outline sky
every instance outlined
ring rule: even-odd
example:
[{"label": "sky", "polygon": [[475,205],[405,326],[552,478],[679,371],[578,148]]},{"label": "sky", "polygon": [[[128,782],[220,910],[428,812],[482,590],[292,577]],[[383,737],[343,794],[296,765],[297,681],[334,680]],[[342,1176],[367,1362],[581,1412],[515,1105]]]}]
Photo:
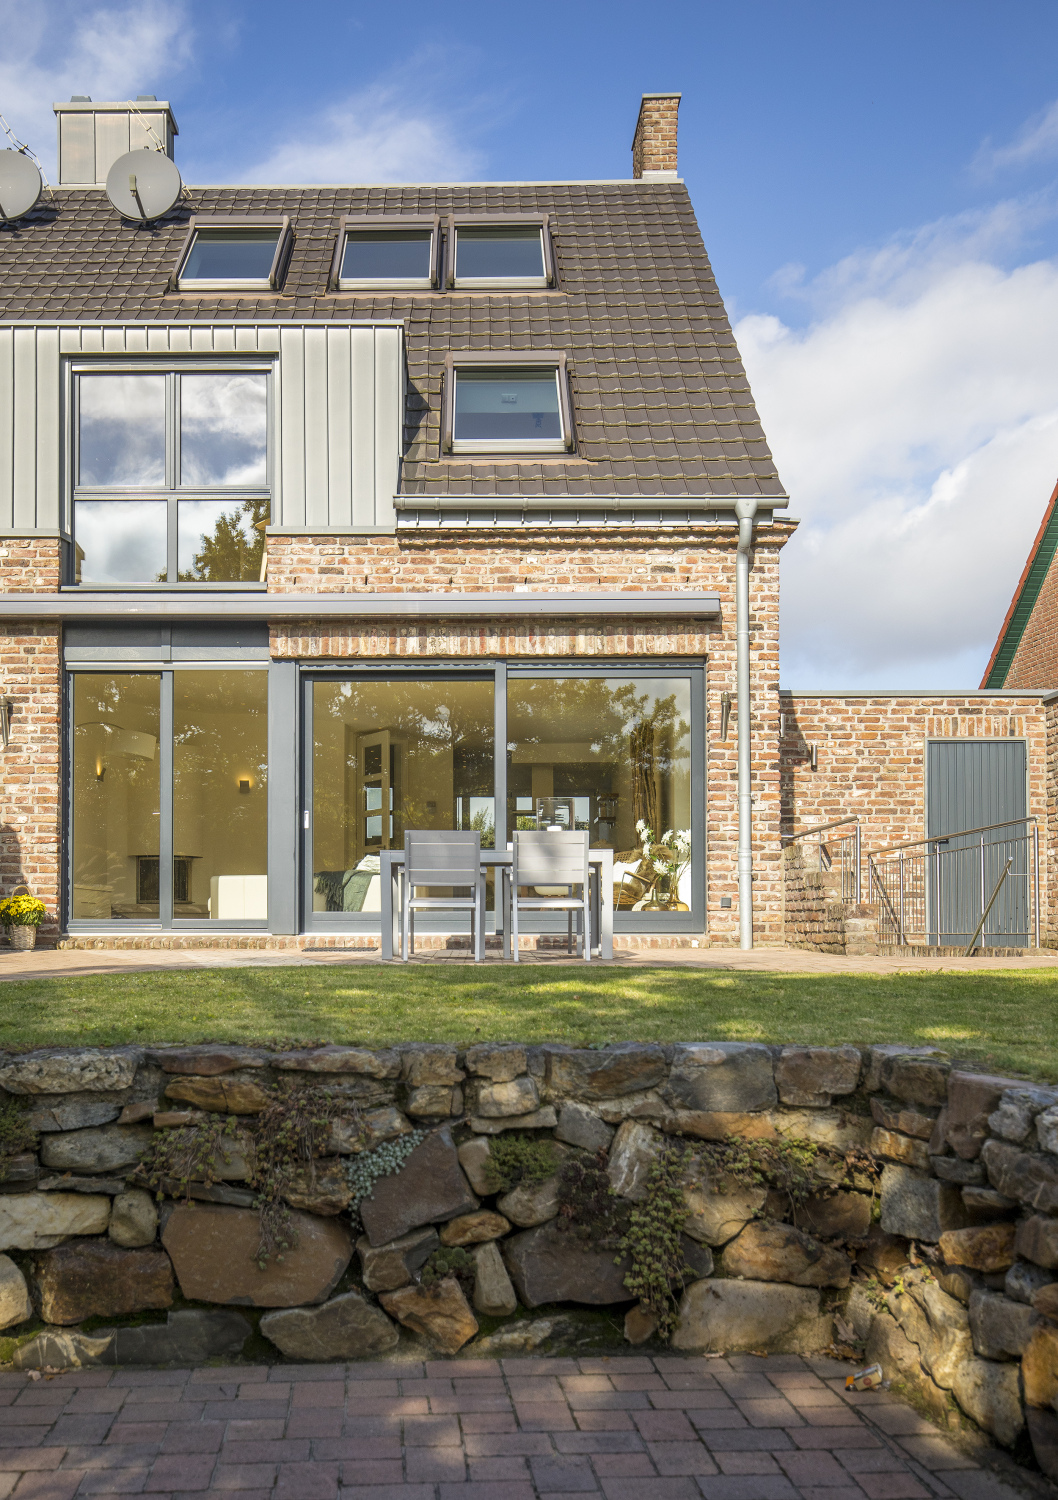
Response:
[{"label": "sky", "polygon": [[180,128],[176,158],[188,183],[627,178],[631,136],[642,91],[681,89],[679,158],[799,530],[782,555],[783,684],[794,688],[977,686],[1058,474],[1058,13],[1054,0],[745,0],[611,1],[539,0],[530,8],[466,0],[403,0],[399,6],[318,0],[155,0],[93,5],[81,0],[0,0],[0,115],[54,168],[54,100],[83,92],[101,100],[152,92],[172,102]]}]

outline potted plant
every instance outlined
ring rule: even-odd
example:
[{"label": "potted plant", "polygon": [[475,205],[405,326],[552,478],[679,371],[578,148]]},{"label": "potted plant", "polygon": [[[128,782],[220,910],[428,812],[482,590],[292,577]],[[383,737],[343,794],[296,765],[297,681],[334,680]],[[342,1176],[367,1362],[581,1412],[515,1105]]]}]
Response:
[{"label": "potted plant", "polygon": [[655,879],[650,898],[640,909],[686,911],[690,909],[680,898],[679,892],[681,877],[691,863],[691,834],[689,829],[680,831],[667,830],[657,842],[653,829],[641,819],[635,825],[641,841],[644,860],[654,869]]},{"label": "potted plant", "polygon": [[13,895],[0,902],[0,918],[6,929],[12,948],[23,950],[34,948],[38,928],[45,915],[45,904],[26,890],[22,893]]}]

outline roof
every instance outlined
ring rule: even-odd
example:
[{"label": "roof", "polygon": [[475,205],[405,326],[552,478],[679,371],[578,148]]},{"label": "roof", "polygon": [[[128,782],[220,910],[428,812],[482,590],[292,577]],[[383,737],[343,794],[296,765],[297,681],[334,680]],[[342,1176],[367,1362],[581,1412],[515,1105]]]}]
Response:
[{"label": "roof", "polygon": [[1058,546],[1058,485],[1056,485],[1003,623],[981,684],[981,688],[1002,688],[1037,602]]},{"label": "roof", "polygon": [[[681,182],[624,182],[357,187],[195,188],[174,213],[153,225],[131,225],[120,218],[100,188],[57,188],[26,220],[0,228],[0,320],[333,319],[401,319],[405,327],[409,376],[402,492],[414,495],[748,495],[782,500],[784,496],[686,189]],[[340,216],[363,213],[439,214],[493,212],[550,214],[558,273],[558,288],[517,294],[490,292],[327,293],[328,277]],[[537,461],[442,459],[439,450],[441,379],[448,350],[564,350],[568,356],[577,434],[575,454]],[[166,289],[192,214],[289,214],[297,237],[281,294],[251,293],[244,297],[170,292]]]}]

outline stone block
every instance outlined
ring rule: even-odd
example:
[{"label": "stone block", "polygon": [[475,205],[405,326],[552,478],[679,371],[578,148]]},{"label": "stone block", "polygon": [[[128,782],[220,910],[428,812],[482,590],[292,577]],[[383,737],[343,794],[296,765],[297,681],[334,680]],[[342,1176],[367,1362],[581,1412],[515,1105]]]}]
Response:
[{"label": "stone block", "polygon": [[1053,1411],[1027,1407],[1024,1414],[1035,1458],[1041,1470],[1051,1481],[1058,1482],[1058,1415]]},{"label": "stone block", "polygon": [[[1052,1271],[1025,1260],[1016,1260],[1007,1272],[1004,1281],[1004,1291],[1007,1297],[1015,1301],[1031,1305],[1034,1294],[1043,1286],[1053,1284],[1056,1279]],[[1017,1250],[1017,1237],[1014,1245]]]},{"label": "stone block", "polygon": [[908,1136],[877,1126],[872,1132],[870,1148],[875,1155],[928,1173],[930,1169],[930,1160],[926,1144],[923,1140]]},{"label": "stone block", "polygon": [[374,1050],[358,1047],[334,1045],[320,1047],[276,1055],[271,1060],[273,1066],[280,1070],[332,1075],[351,1074],[378,1079],[394,1079],[400,1076],[402,1065],[401,1055],[395,1050],[389,1049]]},{"label": "stone block", "polygon": [[168,1256],[159,1250],[121,1248],[105,1238],[75,1239],[37,1255],[32,1272],[44,1322],[61,1325],[77,1324],[90,1317],[118,1317],[149,1309],[167,1308],[172,1304],[174,1292],[173,1269]]},{"label": "stone block", "polygon": [[889,1058],[883,1066],[881,1076],[883,1087],[897,1098],[913,1104],[939,1107],[947,1103],[947,1098],[950,1064],[937,1055],[930,1057],[907,1053]]},{"label": "stone block", "polygon": [[676,1047],[665,1097],[675,1106],[698,1111],[735,1113],[754,1112],[772,1109],[778,1102],[771,1051],[763,1044],[736,1042],[682,1044]]},{"label": "stone block", "polygon": [[1014,1261],[1015,1228],[1012,1224],[1002,1223],[945,1232],[940,1236],[939,1247],[945,1262],[984,1272],[1005,1271]]},{"label": "stone block", "polygon": [[981,1279],[977,1273],[965,1267],[953,1266],[935,1268],[937,1282],[941,1289],[968,1307],[972,1294],[979,1289]]},{"label": "stone block", "polygon": [[684,1230],[693,1240],[714,1246],[724,1245],[743,1229],[763,1208],[768,1192],[764,1186],[743,1186],[731,1180],[713,1179],[697,1160],[692,1158],[688,1163],[683,1180],[683,1198],[687,1213]]},{"label": "stone block", "polygon": [[850,1283],[851,1261],[839,1251],[825,1246],[801,1230],[787,1224],[750,1222],[724,1250],[721,1261],[725,1275],[755,1281],[776,1281],[798,1286],[845,1288]]},{"label": "stone block", "polygon": [[162,1242],[171,1257],[182,1293],[189,1300],[271,1308],[323,1302],[331,1293],[350,1261],[353,1247],[349,1228],[333,1219],[321,1219],[295,1211],[291,1213],[291,1229],[296,1241],[293,1247],[259,1267],[258,1256],[261,1234],[259,1214],[252,1210],[205,1204],[175,1206],[162,1231]]},{"label": "stone block", "polygon": [[832,1095],[844,1095],[853,1092],[858,1084],[862,1061],[860,1050],[849,1045],[834,1048],[792,1045],[783,1048],[774,1067],[774,1079],[780,1100],[786,1104],[797,1106],[829,1106]]},{"label": "stone block", "polygon": [[107,1232],[113,1242],[125,1248],[140,1248],[153,1244],[157,1234],[158,1214],[154,1198],[144,1189],[131,1188],[115,1196]]},{"label": "stone block", "polygon": [[811,1233],[825,1238],[860,1239],[867,1234],[871,1223],[872,1201],[867,1193],[838,1190],[829,1195],[816,1194],[807,1199],[799,1210],[803,1227]]},{"label": "stone block", "polygon": [[6,1329],[26,1320],[32,1315],[32,1306],[25,1278],[19,1267],[6,1255],[0,1253],[0,1329]]},{"label": "stone block", "polygon": [[918,1346],[922,1364],[935,1383],[945,1390],[950,1390],[961,1362],[973,1353],[967,1308],[934,1282],[907,1277],[905,1292],[890,1291],[886,1300],[904,1331]]},{"label": "stone block", "polygon": [[521,1183],[497,1199],[496,1209],[514,1224],[526,1228],[542,1224],[557,1217],[559,1209],[559,1180],[557,1173],[541,1182],[529,1184]]},{"label": "stone block", "polygon": [[112,1172],[135,1166],[152,1139],[153,1133],[149,1127],[108,1125],[101,1127],[45,1135],[39,1148],[43,1165],[60,1172],[68,1171],[87,1175]]},{"label": "stone block", "polygon": [[53,1191],[0,1195],[0,1251],[13,1248],[27,1250],[53,1247],[74,1236],[106,1233],[111,1210],[111,1200],[108,1196]]},{"label": "stone block", "polygon": [[324,1154],[328,1156],[357,1154],[410,1133],[415,1128],[396,1106],[388,1105],[364,1113],[359,1119],[342,1117],[331,1122],[324,1145]]},{"label": "stone block", "polygon": [[1044,1153],[1020,1151],[1015,1145],[989,1138],[984,1144],[981,1154],[991,1185],[1004,1195],[1046,1213],[1058,1211],[1058,1160]]},{"label": "stone block", "polygon": [[53,1370],[91,1367],[114,1362],[109,1356],[114,1340],[114,1331],[104,1331],[97,1335],[74,1332],[66,1333],[49,1331],[40,1334],[28,1343],[15,1350],[12,1360],[14,1370]]},{"label": "stone block", "polygon": [[1018,1256],[1048,1270],[1058,1269],[1058,1220],[1037,1213],[1021,1222],[1016,1228],[1015,1249]]},{"label": "stone block", "polygon": [[567,1101],[560,1107],[555,1135],[559,1140],[594,1153],[600,1150],[607,1150],[614,1136],[614,1129],[606,1123],[588,1107],[575,1101]]},{"label": "stone block", "polygon": [[971,1160],[977,1157],[989,1132],[989,1115],[998,1108],[1004,1090],[1016,1085],[1016,1081],[1006,1077],[953,1070],[949,1078],[947,1104],[948,1115],[947,1138],[954,1152],[963,1159]]},{"label": "stone block", "polygon": [[147,1049],[146,1059],[168,1074],[185,1075],[217,1076],[247,1068],[261,1068],[274,1059],[262,1050],[235,1046],[206,1044],[198,1046]]},{"label": "stone block", "polygon": [[1042,1319],[1034,1328],[1022,1356],[1021,1368],[1025,1401],[1029,1406],[1052,1407],[1058,1395],[1058,1325]]},{"label": "stone block", "polygon": [[501,1243],[501,1253],[522,1304],[530,1308],[556,1302],[579,1302],[594,1305],[608,1305],[632,1300],[623,1282],[631,1263],[625,1258],[615,1265],[615,1252],[584,1244],[552,1223],[547,1223],[512,1236]]},{"label": "stone block", "polygon": [[316,1362],[335,1360],[371,1359],[392,1352],[399,1340],[399,1330],[389,1317],[354,1290],[319,1305],[279,1310],[265,1314],[260,1321],[260,1331],[288,1358]]},{"label": "stone block", "polygon": [[[49,1133],[78,1130],[94,1126],[105,1125],[117,1120],[121,1111],[118,1105],[107,1102],[82,1102],[58,1100],[40,1104],[28,1113],[28,1125],[40,1133]],[[146,1115],[152,1112],[149,1104],[145,1109]]]},{"label": "stone block", "polygon": [[358,1238],[356,1248],[360,1259],[364,1285],[372,1292],[396,1290],[412,1281],[432,1254],[440,1245],[439,1237],[432,1225],[411,1232],[389,1243],[372,1247],[366,1235]]},{"label": "stone block", "polygon": [[888,1131],[896,1132],[929,1142],[937,1125],[937,1115],[876,1094],[871,1097],[870,1104],[872,1115],[877,1125]]},{"label": "stone block", "polygon": [[527,1071],[527,1054],[524,1046],[511,1044],[480,1043],[467,1050],[464,1061],[467,1072],[473,1075],[487,1078],[496,1083],[511,1082]]},{"label": "stone block", "polygon": [[961,1189],[964,1203],[972,1216],[982,1219],[995,1219],[1001,1215],[1011,1216],[1018,1211],[1018,1204],[1004,1195],[991,1188],[976,1186],[966,1186]]},{"label": "stone block", "polygon": [[492,1135],[511,1130],[554,1129],[557,1123],[557,1115],[553,1106],[546,1105],[528,1114],[519,1116],[497,1117],[471,1116],[467,1123],[475,1133]]},{"label": "stone block", "polygon": [[625,1340],[634,1346],[643,1344],[653,1337],[657,1330],[658,1322],[656,1315],[642,1304],[637,1304],[626,1313],[623,1326]]},{"label": "stone block", "polygon": [[463,1094],[461,1088],[445,1085],[427,1084],[414,1087],[408,1090],[405,1106],[408,1114],[417,1119],[442,1119],[461,1115],[463,1108]]},{"label": "stone block", "polygon": [[1041,1287],[1034,1292],[1031,1305],[1034,1311],[1052,1321],[1058,1321],[1058,1284],[1051,1283]]},{"label": "stone block", "polygon": [[409,1286],[380,1296],[381,1306],[401,1323],[419,1333],[446,1354],[454,1354],[477,1333],[479,1325],[456,1279],[449,1276],[429,1287]]},{"label": "stone block", "polygon": [[961,1409],[984,1430],[1005,1446],[1012,1447],[1024,1428],[1025,1422],[1020,1397],[1017,1365],[999,1363],[981,1358],[967,1358],[956,1371],[952,1386],[952,1393]]},{"label": "stone block", "polygon": [[885,1071],[894,1059],[907,1057],[942,1062],[947,1061],[947,1054],[940,1049],[931,1046],[911,1047],[900,1044],[879,1044],[869,1048],[864,1084],[865,1090],[870,1093],[877,1092],[885,1086]]},{"label": "stone block", "polygon": [[299,1167],[293,1172],[283,1192],[284,1200],[293,1208],[327,1217],[335,1216],[349,1207],[352,1194],[345,1163],[335,1158],[323,1158]]},{"label": "stone block", "polygon": [[1052,1154],[1058,1154],[1058,1106],[1053,1106],[1036,1116],[1036,1129],[1038,1143],[1042,1150]]},{"label": "stone block", "polygon": [[487,1118],[507,1117],[529,1114],[535,1111],[540,1103],[536,1083],[526,1075],[511,1081],[479,1083],[477,1087],[474,1114]]},{"label": "stone block", "polygon": [[488,1140],[479,1137],[465,1142],[458,1149],[458,1160],[475,1193],[487,1197],[493,1190],[492,1181],[487,1169],[490,1153],[490,1145]]},{"label": "stone block", "polygon": [[490,1240],[476,1246],[472,1253],[475,1265],[475,1277],[472,1301],[476,1311],[484,1316],[496,1317],[512,1315],[517,1309],[517,1297],[495,1240]]},{"label": "stone block", "polygon": [[105,1092],[122,1091],[133,1086],[137,1068],[143,1059],[143,1053],[137,1048],[124,1048],[111,1051],[92,1049],[61,1051],[43,1050],[24,1054],[0,1067],[0,1088],[11,1094],[26,1096],[57,1095],[85,1092]]},{"label": "stone block", "polygon": [[930,1166],[935,1175],[941,1180],[961,1185],[977,1185],[985,1183],[988,1177],[980,1160],[966,1161],[959,1157],[930,1155]]},{"label": "stone block", "polygon": [[496,1240],[510,1231],[511,1224],[502,1214],[488,1210],[480,1210],[475,1213],[458,1217],[443,1225],[440,1232],[440,1243],[447,1247],[459,1247]]},{"label": "stone block", "polygon": [[447,1126],[433,1132],[412,1152],[399,1172],[377,1180],[371,1194],[360,1205],[361,1220],[372,1245],[384,1244],[428,1223],[443,1222],[478,1209],[480,1205],[462,1170],[450,1130]]},{"label": "stone block", "polygon": [[187,1309],[169,1311],[166,1324],[150,1324],[113,1330],[113,1340],[103,1362],[119,1364],[194,1366],[213,1359],[239,1356],[252,1329],[244,1316],[229,1309]]},{"label": "stone block", "polygon": [[192,1077],[178,1078],[167,1086],[164,1094],[167,1099],[184,1102],[211,1112],[232,1115],[249,1115],[261,1113],[270,1102],[270,1096],[258,1082],[233,1079],[229,1077]]},{"label": "stone block", "polygon": [[736,1135],[748,1139],[777,1139],[778,1133],[769,1115],[761,1113],[734,1113],[718,1111],[669,1110],[657,1122],[666,1132],[711,1141],[724,1141]]},{"label": "stone block", "polygon": [[671,1348],[683,1352],[753,1352],[812,1354],[826,1348],[833,1339],[832,1315],[821,1310],[819,1290],[773,1283],[705,1278],[694,1283],[684,1292]]},{"label": "stone block", "polygon": [[971,1334],[975,1352],[983,1358],[994,1360],[1020,1360],[1040,1319],[1031,1307],[985,1288],[976,1288],[969,1294],[968,1309]]},{"label": "stone block", "polygon": [[930,1377],[922,1367],[918,1346],[909,1339],[894,1317],[888,1313],[878,1313],[871,1324],[863,1357],[864,1364],[879,1363],[888,1378],[899,1381],[916,1399],[916,1404],[935,1418],[945,1420],[948,1415],[950,1398]]},{"label": "stone block", "polygon": [[608,1175],[612,1191],[619,1196],[638,1202],[646,1198],[649,1171],[659,1151],[665,1144],[665,1137],[661,1132],[646,1124],[628,1119],[618,1128],[609,1152]]},{"label": "stone block", "polygon": [[854,1148],[868,1148],[873,1129],[872,1118],[837,1107],[833,1109],[819,1109],[809,1110],[790,1108],[772,1112],[768,1117],[779,1138],[807,1139],[818,1145],[829,1146],[843,1153]]},{"label": "stone block", "polygon": [[1058,1103],[1058,1090],[1018,1083],[1003,1091],[997,1107],[989,1116],[987,1124],[989,1133],[1017,1144],[1025,1142],[1031,1133],[1036,1117]]},{"label": "stone block", "polygon": [[951,1229],[967,1227],[968,1215],[957,1187],[920,1174],[904,1166],[888,1165],[883,1170],[881,1182],[881,1227],[888,1233],[929,1243],[938,1243],[942,1234]]},{"label": "stone block", "polygon": [[6,1158],[2,1179],[5,1190],[9,1184],[22,1183],[35,1183],[40,1175],[40,1164],[35,1153],[30,1151],[15,1154]]},{"label": "stone block", "polygon": [[546,1089],[550,1098],[587,1101],[618,1097],[654,1087],[665,1080],[668,1070],[663,1049],[655,1044],[622,1043],[605,1049],[544,1048]]},{"label": "stone block", "polygon": [[463,1069],[458,1066],[457,1048],[442,1044],[414,1043],[400,1048],[402,1060],[402,1076],[412,1089],[428,1086],[455,1085],[463,1082],[466,1075]]}]

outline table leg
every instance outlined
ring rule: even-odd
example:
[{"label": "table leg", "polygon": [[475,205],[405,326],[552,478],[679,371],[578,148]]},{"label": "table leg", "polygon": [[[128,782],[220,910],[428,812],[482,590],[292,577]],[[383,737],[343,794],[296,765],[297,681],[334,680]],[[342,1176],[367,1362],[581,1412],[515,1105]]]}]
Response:
[{"label": "table leg", "polygon": [[502,925],[502,948],[503,958],[508,961],[511,957],[511,935],[510,920],[511,898],[511,872],[507,867],[501,866],[499,872],[501,879],[501,910],[500,917]]},{"label": "table leg", "polygon": [[613,940],[613,860],[612,851],[604,849],[602,861],[598,867],[599,911],[598,915],[599,951],[600,959],[612,961],[614,955]]},{"label": "table leg", "polygon": [[399,870],[396,862],[388,859],[384,850],[380,860],[380,898],[381,956],[383,960],[392,960],[399,949],[399,937],[397,931],[397,918],[399,910],[399,901],[395,899]]}]

